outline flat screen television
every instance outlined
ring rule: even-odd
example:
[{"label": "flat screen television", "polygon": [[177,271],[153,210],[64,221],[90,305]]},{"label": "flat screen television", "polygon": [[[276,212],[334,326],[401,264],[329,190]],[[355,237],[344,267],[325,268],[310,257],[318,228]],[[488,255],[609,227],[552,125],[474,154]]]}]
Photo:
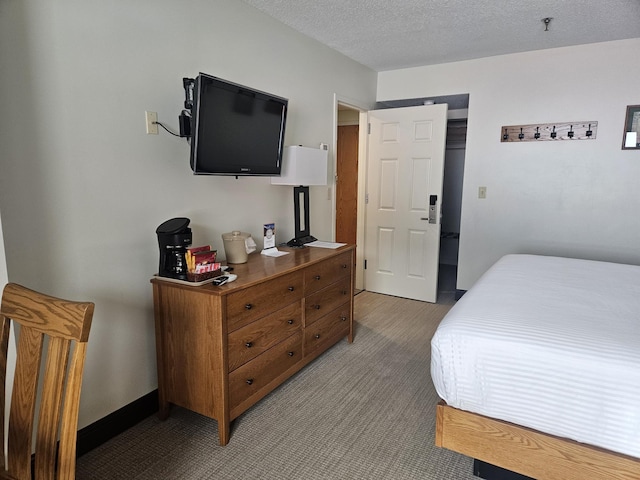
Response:
[{"label": "flat screen television", "polygon": [[192,82],[192,100],[187,92],[187,103],[191,103],[191,146],[190,163],[194,174],[205,175],[236,175],[275,176],[280,175],[281,168],[288,101],[287,99],[234,83],[206,74],[200,73]]}]

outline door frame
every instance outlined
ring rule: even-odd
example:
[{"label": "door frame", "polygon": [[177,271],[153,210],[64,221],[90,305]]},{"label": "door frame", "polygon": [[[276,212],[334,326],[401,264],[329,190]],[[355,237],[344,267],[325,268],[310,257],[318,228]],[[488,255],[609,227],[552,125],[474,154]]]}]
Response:
[{"label": "door frame", "polygon": [[374,109],[375,103],[369,104],[334,93],[333,104],[334,120],[332,152],[336,152],[333,156],[333,175],[331,200],[332,204],[331,233],[334,240],[336,233],[335,229],[337,208],[336,201],[337,144],[338,140],[338,109],[340,105],[359,111],[359,135],[358,158],[357,231],[356,263],[355,270],[355,288],[362,290],[364,285],[364,263],[365,211],[363,207],[366,193],[367,137],[368,111]]}]

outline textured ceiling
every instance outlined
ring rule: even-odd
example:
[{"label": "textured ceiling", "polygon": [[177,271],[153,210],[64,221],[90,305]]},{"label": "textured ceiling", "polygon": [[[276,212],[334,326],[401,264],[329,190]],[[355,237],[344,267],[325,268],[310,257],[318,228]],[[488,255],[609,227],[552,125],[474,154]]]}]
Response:
[{"label": "textured ceiling", "polygon": [[[443,63],[511,53],[631,38],[640,38],[640,0],[352,0],[243,0],[244,2],[353,59],[377,71]],[[547,32],[542,21],[545,16],[553,18]]]}]

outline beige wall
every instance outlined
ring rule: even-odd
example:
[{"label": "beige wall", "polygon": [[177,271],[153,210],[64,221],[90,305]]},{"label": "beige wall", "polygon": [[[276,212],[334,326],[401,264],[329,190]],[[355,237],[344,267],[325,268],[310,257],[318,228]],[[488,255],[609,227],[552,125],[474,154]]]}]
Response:
[{"label": "beige wall", "polygon": [[[0,3],[0,106],[0,204],[9,278],[52,294],[96,302],[81,403],[80,426],[84,426],[157,388],[150,277],[157,271],[158,251],[155,229],[162,222],[177,215],[191,218],[195,244],[211,243],[221,249],[221,234],[238,228],[260,238],[262,223],[276,221],[281,241],[293,236],[293,187],[271,186],[268,178],[193,177],[189,168],[187,142],[161,131],[158,136],[145,134],[144,110],[158,111],[159,120],[175,130],[183,100],[182,77],[204,72],[289,98],[290,106],[285,143],[318,146],[320,142],[331,144],[334,133],[334,94],[371,104],[375,99],[375,73],[235,0],[179,1],[24,0]],[[314,236],[331,239],[331,202],[327,197],[327,187],[312,187],[312,223]]]},{"label": "beige wall", "polygon": [[[621,151],[626,106],[640,103],[638,91],[640,64],[634,60],[640,48],[640,39],[627,40],[492,57],[483,59],[379,73],[377,100],[387,100],[469,93],[468,126],[462,206],[458,288],[467,290],[483,272],[502,255],[509,253],[536,253],[640,264],[640,227],[638,183],[640,176],[640,151]],[[503,125],[583,121],[598,121],[597,139],[548,142],[500,143],[500,130]],[[487,199],[478,199],[478,186],[487,186]]]}]

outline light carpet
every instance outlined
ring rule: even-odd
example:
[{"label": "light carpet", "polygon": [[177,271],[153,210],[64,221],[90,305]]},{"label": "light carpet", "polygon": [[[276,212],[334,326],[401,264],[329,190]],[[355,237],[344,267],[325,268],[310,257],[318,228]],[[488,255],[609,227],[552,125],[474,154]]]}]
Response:
[{"label": "light carpet", "polygon": [[355,343],[340,342],[238,418],[233,424],[229,445],[219,447],[216,421],[174,406],[169,418],[163,422],[153,416],[77,460],[77,479],[133,479],[309,479],[478,480],[472,474],[472,459],[434,446],[436,394],[430,376],[430,340],[439,322],[452,304],[432,304],[366,292],[355,296]]}]

